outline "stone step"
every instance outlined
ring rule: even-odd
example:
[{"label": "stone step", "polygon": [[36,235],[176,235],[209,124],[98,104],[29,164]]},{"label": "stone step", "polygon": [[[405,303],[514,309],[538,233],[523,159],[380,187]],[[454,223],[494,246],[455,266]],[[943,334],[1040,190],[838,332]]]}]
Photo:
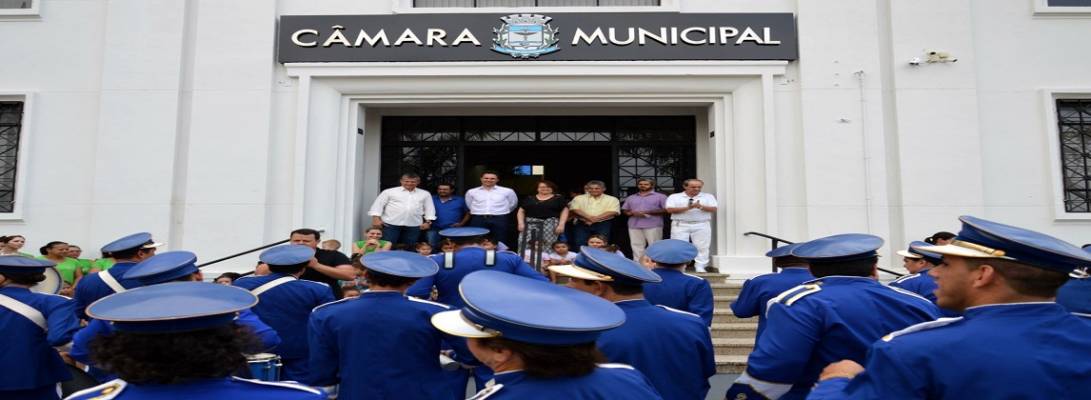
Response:
[{"label": "stone step", "polygon": [[746,366],[747,356],[731,355],[715,355],[715,360],[717,372],[721,374],[741,374],[745,372]]},{"label": "stone step", "polygon": [[713,290],[714,296],[737,296],[740,292],[742,287],[741,283],[730,282],[726,283],[720,283],[710,282]]},{"label": "stone step", "polygon": [[725,355],[748,356],[753,349],[755,340],[751,338],[713,338],[712,340],[716,355]]},{"label": "stone step", "polygon": [[701,277],[707,280],[711,283],[722,283],[726,281],[730,276],[729,274],[717,273],[701,273],[687,272],[687,273]]},{"label": "stone step", "polygon": [[714,309],[730,309],[730,304],[736,300],[738,296],[732,295],[725,295],[723,296],[714,296]]},{"label": "stone step", "polygon": [[737,318],[729,308],[717,308],[712,312],[714,313],[713,324],[724,323],[757,323],[757,318]]},{"label": "stone step", "polygon": [[711,327],[711,333],[713,338],[739,338],[754,339],[756,335],[757,323],[713,323]]}]

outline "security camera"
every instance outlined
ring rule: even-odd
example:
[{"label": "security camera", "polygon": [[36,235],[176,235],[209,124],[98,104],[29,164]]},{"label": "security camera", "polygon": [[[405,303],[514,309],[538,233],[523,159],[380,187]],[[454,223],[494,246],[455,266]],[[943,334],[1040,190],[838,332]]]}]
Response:
[{"label": "security camera", "polygon": [[918,66],[922,63],[922,59],[919,57],[912,57],[908,62],[910,66]]}]

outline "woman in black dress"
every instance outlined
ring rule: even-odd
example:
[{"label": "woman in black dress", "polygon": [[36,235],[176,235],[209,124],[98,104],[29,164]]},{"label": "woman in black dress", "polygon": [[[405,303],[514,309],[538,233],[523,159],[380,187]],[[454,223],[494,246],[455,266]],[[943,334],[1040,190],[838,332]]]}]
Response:
[{"label": "woman in black dress", "polygon": [[556,241],[558,237],[564,230],[564,223],[568,218],[569,211],[566,200],[561,195],[556,193],[557,187],[554,183],[547,180],[543,180],[537,184],[537,193],[526,197],[521,201],[517,213],[517,228],[519,232],[519,254],[523,255],[532,239],[528,234],[532,235],[537,231],[541,231],[541,239],[538,251],[544,251],[545,247]]}]

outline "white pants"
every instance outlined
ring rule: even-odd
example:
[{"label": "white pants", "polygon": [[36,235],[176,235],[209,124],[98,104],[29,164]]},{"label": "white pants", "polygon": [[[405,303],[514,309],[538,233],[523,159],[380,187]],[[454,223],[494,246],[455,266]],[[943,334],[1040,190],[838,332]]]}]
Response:
[{"label": "white pants", "polygon": [[698,250],[698,254],[695,260],[695,269],[699,272],[704,272],[709,262],[709,252],[711,241],[711,226],[708,221],[698,222],[672,221],[671,230],[671,239],[676,239],[686,241],[690,241]]},{"label": "white pants", "polygon": [[633,260],[640,263],[645,251],[646,247],[662,239],[662,227],[635,229],[631,228],[628,230],[633,254]]}]

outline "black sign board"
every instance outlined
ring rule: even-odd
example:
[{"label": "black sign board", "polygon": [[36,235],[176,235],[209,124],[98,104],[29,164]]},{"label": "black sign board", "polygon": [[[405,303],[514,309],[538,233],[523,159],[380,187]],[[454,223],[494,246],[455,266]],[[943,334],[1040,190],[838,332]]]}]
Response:
[{"label": "black sign board", "polygon": [[281,16],[277,35],[278,61],[282,63],[313,62],[542,61],[677,60],[794,60],[798,57],[796,26],[791,13],[690,14],[678,13],[562,13],[539,14],[524,13],[520,14],[423,14],[401,15]]}]

